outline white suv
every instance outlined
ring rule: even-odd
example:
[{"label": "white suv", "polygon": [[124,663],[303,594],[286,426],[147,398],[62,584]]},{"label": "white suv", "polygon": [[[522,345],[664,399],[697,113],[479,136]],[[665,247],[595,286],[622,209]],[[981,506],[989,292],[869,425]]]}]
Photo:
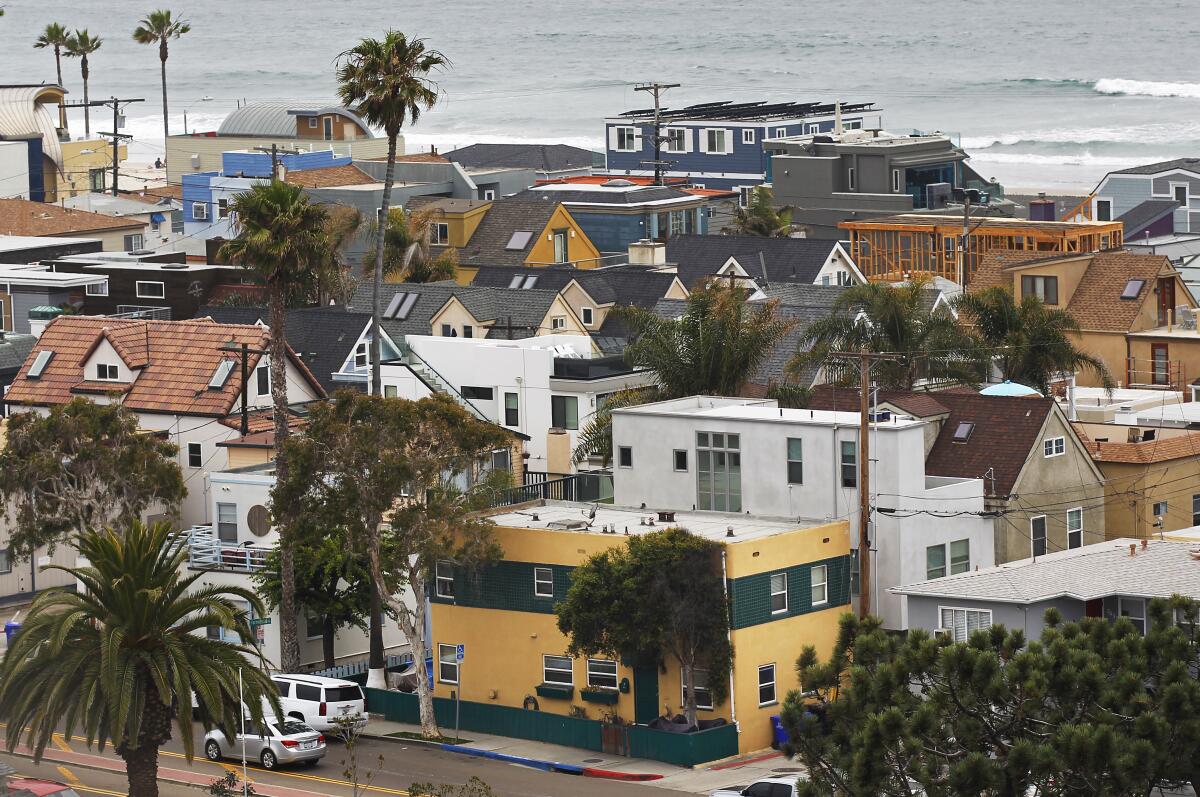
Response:
[{"label": "white suv", "polygon": [[356,725],[365,725],[367,721],[364,695],[359,685],[350,681],[310,675],[272,674],[271,678],[279,692],[281,705],[285,716],[297,719],[320,731],[337,730],[337,719],[353,720]]}]

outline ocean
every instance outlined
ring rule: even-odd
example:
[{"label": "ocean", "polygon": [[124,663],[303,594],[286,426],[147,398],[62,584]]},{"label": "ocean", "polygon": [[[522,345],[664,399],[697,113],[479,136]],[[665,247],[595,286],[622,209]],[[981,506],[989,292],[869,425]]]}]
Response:
[{"label": "ocean", "polygon": [[[1193,58],[1200,32],[1197,0],[1165,0],[1145,7],[1127,0],[968,2],[953,0],[766,3],[539,0],[462,0],[458,2],[358,0],[194,0],[174,5],[192,24],[192,31],[171,46],[168,70],[171,132],[190,130],[212,130],[239,102],[269,99],[328,100],[334,96],[336,59],[359,39],[395,27],[446,53],[453,66],[438,78],[444,99],[405,134],[408,150],[446,149],[477,142],[560,142],[602,149],[603,118],[646,105],[646,95],[633,92],[634,82],[656,80],[682,84],[665,95],[669,106],[721,100],[873,101],[881,107],[885,128],[946,132],[960,136],[977,170],[1013,189],[1087,193],[1110,169],[1168,158],[1200,155],[1200,60]],[[45,24],[54,20],[102,36],[105,44],[91,59],[91,96],[145,97],[127,111],[135,161],[151,161],[162,152],[158,51],[130,38],[137,21],[155,3],[148,0],[9,0],[0,23],[0,80],[8,84],[55,80],[53,55],[31,45]],[[63,63],[70,100],[83,96],[78,62]],[[81,133],[83,119],[72,117],[72,132]]]}]

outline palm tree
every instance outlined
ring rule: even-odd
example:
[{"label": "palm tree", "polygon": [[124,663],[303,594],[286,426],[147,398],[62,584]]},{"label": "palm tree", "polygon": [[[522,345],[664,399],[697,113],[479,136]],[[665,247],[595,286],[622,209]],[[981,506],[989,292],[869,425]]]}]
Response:
[{"label": "palm tree", "polygon": [[141,44],[152,45],[157,44],[160,61],[164,133],[164,142],[169,135],[166,66],[168,55],[168,42],[172,39],[178,39],[183,35],[190,31],[190,25],[185,20],[174,18],[170,10],[160,9],[151,12],[141,20],[133,33],[134,40]]},{"label": "palm tree", "polygon": [[398,276],[403,282],[424,283],[455,278],[458,263],[456,250],[449,248],[434,256],[431,249],[431,226],[434,220],[430,213],[422,211],[407,212],[400,207],[389,210],[387,227],[384,237],[384,273],[390,276]]},{"label": "palm tree", "polygon": [[[339,95],[343,103],[361,116],[369,123],[383,129],[388,138],[388,154],[379,220],[389,219],[389,208],[393,184],[398,136],[404,124],[415,124],[422,112],[433,107],[440,93],[429,74],[450,64],[440,51],[428,49],[424,40],[408,38],[400,31],[388,30],[382,39],[367,38],[341,55],[338,71]],[[380,360],[380,339],[381,293],[384,253],[384,236],[376,234],[372,320],[371,389],[373,394],[381,393]]]},{"label": "palm tree", "polygon": [[858,383],[858,358],[835,357],[834,352],[860,352],[891,353],[895,358],[877,362],[874,367],[880,386],[886,389],[911,390],[920,381],[976,384],[983,379],[985,371],[977,341],[961,327],[951,313],[930,307],[927,279],[918,279],[895,286],[883,283],[868,283],[847,288],[837,299],[833,313],[810,324],[800,340],[798,352],[787,368],[793,374],[813,364],[823,367],[828,382],[839,385],[853,385]]},{"label": "palm tree", "polygon": [[84,94],[85,137],[90,137],[90,109],[87,104],[89,100],[89,56],[97,51],[102,46],[102,38],[91,36],[87,29],[75,31],[68,39],[65,46],[65,56],[70,57],[76,57],[80,59],[81,72]]},{"label": "palm tree", "polygon": [[764,237],[788,237],[793,230],[791,209],[786,207],[777,211],[773,206],[773,195],[770,188],[759,186],[752,190],[748,205],[736,207],[733,219],[725,231],[737,234]]},{"label": "palm tree", "polygon": [[[236,236],[221,246],[221,257],[250,271],[267,289],[270,342],[270,380],[273,405],[275,463],[277,479],[284,480],[288,468],[283,447],[289,431],[286,365],[285,308],[290,304],[311,300],[322,283],[323,275],[335,260],[330,254],[327,212],[322,206],[311,204],[301,187],[275,180],[254,185],[249,191],[237,195],[229,206],[236,225]],[[297,633],[294,549],[287,507],[277,507],[276,516],[280,534],[281,596],[280,604],[281,668],[286,672],[295,672],[301,663]]]},{"label": "palm tree", "polygon": [[111,744],[126,763],[130,797],[156,797],[158,750],[171,737],[173,720],[189,760],[194,752],[194,728],[188,708],[194,693],[202,726],[232,728],[241,720],[238,671],[242,670],[242,698],[254,719],[261,720],[263,697],[279,712],[278,699],[265,672],[251,662],[265,663],[257,646],[210,639],[205,629],[221,629],[243,640],[254,640],[247,609],[261,614],[262,603],[252,591],[234,586],[196,586],[201,574],[180,577],[187,551],[172,543],[170,524],[145,525],[135,521],[122,534],[111,530],[85,532],[76,545],[87,566],[71,568],[51,566],[71,574],[85,589],[50,589],[36,597],[19,634],[5,652],[0,683],[0,713],[7,725],[7,746],[10,753],[23,735],[38,760],[60,726],[69,739],[77,728],[89,746]]},{"label": "palm tree", "polygon": [[[59,86],[64,86],[62,71],[62,60],[63,48],[67,46],[69,38],[66,28],[61,23],[49,23],[34,44],[35,49],[53,48],[56,61],[57,82]],[[65,129],[65,108],[60,106],[60,127]]]},{"label": "palm tree", "polygon": [[972,325],[1004,379],[1031,386],[1046,394],[1053,375],[1062,372],[1073,373],[1080,369],[1091,371],[1105,389],[1111,391],[1116,385],[1102,359],[1076,349],[1073,337],[1081,331],[1074,317],[1064,310],[1047,307],[1037,295],[1025,295],[1018,304],[1010,288],[997,286],[979,292],[960,296],[954,304],[964,320]]}]

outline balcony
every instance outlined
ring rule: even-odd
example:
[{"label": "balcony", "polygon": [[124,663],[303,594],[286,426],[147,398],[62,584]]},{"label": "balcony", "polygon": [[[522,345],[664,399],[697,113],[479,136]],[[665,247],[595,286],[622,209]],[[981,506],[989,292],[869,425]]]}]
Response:
[{"label": "balcony", "polygon": [[267,567],[267,557],[271,549],[266,547],[220,541],[211,525],[200,525],[178,532],[173,544],[186,547],[188,568],[195,570],[247,573],[263,572]]}]

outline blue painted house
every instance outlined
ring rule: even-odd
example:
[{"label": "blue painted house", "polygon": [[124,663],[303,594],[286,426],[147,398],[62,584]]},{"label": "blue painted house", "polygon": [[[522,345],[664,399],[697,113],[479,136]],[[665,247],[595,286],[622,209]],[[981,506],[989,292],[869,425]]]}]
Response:
[{"label": "blue painted house", "polygon": [[[769,181],[769,158],[763,143],[770,139],[827,132],[834,129],[839,111],[835,103],[735,103],[723,101],[660,111],[662,141],[658,160],[666,161],[664,176],[687,178],[696,187],[737,190],[745,200],[753,187]],[[633,110],[606,120],[607,171],[612,175],[648,176],[654,174],[654,109]],[[872,102],[840,106],[843,128],[881,127],[880,111]]]}]

